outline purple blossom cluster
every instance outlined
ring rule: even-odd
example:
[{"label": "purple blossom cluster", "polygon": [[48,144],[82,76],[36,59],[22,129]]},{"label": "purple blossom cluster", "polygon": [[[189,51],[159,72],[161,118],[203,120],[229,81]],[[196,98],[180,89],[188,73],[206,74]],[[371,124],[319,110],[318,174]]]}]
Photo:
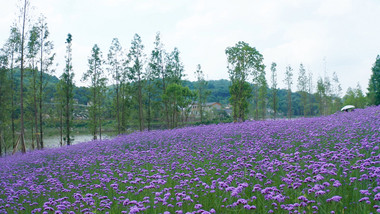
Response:
[{"label": "purple blossom cluster", "polygon": [[366,108],[347,113],[339,113],[325,117],[291,120],[259,121],[191,127],[171,130],[140,132],[119,136],[111,140],[92,141],[68,147],[30,152],[24,155],[18,154],[0,159],[0,213],[190,213],[343,213],[380,213],[380,156],[379,152],[380,136],[380,106]]}]

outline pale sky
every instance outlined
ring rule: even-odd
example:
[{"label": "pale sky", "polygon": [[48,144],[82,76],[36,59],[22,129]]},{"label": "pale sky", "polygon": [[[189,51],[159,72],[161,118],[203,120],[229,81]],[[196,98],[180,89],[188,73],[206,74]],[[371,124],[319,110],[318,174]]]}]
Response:
[{"label": "pale sky", "polygon": [[[41,13],[46,16],[51,35],[50,39],[54,42],[57,62],[56,75],[61,76],[64,66],[65,39],[70,32],[73,37],[73,66],[75,73],[75,81],[77,85],[85,85],[80,80],[84,71],[88,69],[88,58],[94,44],[98,44],[105,59],[113,38],[117,37],[125,50],[129,50],[131,41],[135,33],[139,34],[145,47],[145,53],[149,58],[156,33],[160,31],[163,44],[167,51],[172,51],[174,47],[178,47],[188,80],[194,80],[194,73],[197,64],[201,64],[203,70],[209,80],[228,79],[227,64],[225,49],[234,45],[239,41],[244,41],[257,49],[263,55],[269,84],[270,64],[275,61],[278,65],[278,80],[280,88],[286,87],[283,82],[286,65],[292,66],[294,71],[293,91],[295,90],[299,64],[303,63],[307,69],[313,72],[315,86],[318,76],[324,76],[325,67],[328,74],[337,73],[344,93],[349,86],[356,87],[358,82],[365,91],[371,74],[371,69],[376,57],[380,52],[380,0],[374,0],[218,0],[30,0],[36,18]],[[4,44],[9,35],[10,28],[17,15],[17,1],[0,0],[0,47]]]}]

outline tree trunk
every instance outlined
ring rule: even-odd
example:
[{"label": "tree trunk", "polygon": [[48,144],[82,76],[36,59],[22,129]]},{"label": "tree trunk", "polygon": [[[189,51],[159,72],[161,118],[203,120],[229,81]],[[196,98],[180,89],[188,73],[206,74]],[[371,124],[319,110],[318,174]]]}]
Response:
[{"label": "tree trunk", "polygon": [[60,144],[62,148],[63,144],[63,107],[61,106],[59,106],[60,110],[59,111],[60,116],[59,114],[60,122]]},{"label": "tree trunk", "polygon": [[69,91],[71,86],[67,85],[66,88],[67,88],[66,93],[66,104],[65,108],[66,112],[66,137],[67,145],[71,145],[70,132],[70,104],[69,106],[70,102],[70,98]]},{"label": "tree trunk", "polygon": [[20,109],[21,113],[20,118],[20,137],[22,148],[22,153],[26,153],[26,148],[24,138],[24,114],[23,95],[23,85],[24,65],[24,40],[26,15],[26,12],[27,0],[25,0],[24,6],[23,17],[22,33],[21,48],[21,69],[20,88]]},{"label": "tree trunk", "polygon": [[0,157],[2,157],[2,147],[3,141],[2,132],[0,132]]},{"label": "tree trunk", "polygon": [[[164,107],[165,115],[167,126],[167,128],[170,128],[170,124],[169,113],[168,105],[167,101],[164,101]],[[164,70],[163,66],[161,67],[162,71],[162,79],[163,93],[161,94],[165,94],[166,90],[166,86],[165,77]]]},{"label": "tree trunk", "polygon": [[[93,107],[92,105],[93,111],[93,139],[96,140],[97,138],[97,112],[98,114],[97,109],[97,95],[96,97],[97,93],[96,93],[97,91],[96,80],[94,82],[94,90],[93,97],[94,95],[93,103]],[[96,75],[96,70],[94,71],[95,75]]]},{"label": "tree trunk", "polygon": [[121,130],[125,131],[126,124],[125,123],[125,101],[126,103],[125,95],[126,97],[125,92],[125,85],[123,85],[125,84],[121,85],[120,89],[121,89],[121,117]]},{"label": "tree trunk", "polygon": [[273,89],[272,96],[273,96],[272,100],[273,98],[273,111],[274,111],[273,115],[273,119],[276,119],[276,94],[275,90],[277,89]]},{"label": "tree trunk", "polygon": [[[39,120],[40,130],[40,148],[42,149],[44,148],[43,137],[43,125],[42,108],[42,101],[43,95],[42,97],[43,91],[43,49],[41,45],[40,62],[40,83],[39,87],[40,91],[39,96],[39,116],[40,122]],[[42,40],[41,43],[42,45]]]},{"label": "tree trunk", "polygon": [[147,114],[148,130],[149,132],[151,129],[151,94],[152,93],[148,92],[148,105],[147,103],[148,107]]},{"label": "tree trunk", "polygon": [[[38,114],[37,103],[37,99],[36,78],[36,71],[37,70],[33,69],[33,99],[34,117],[34,123],[36,139],[37,148],[39,149],[40,145],[38,129]],[[32,144],[33,150],[34,148],[34,144]],[[33,134],[33,131],[32,132]]]},{"label": "tree trunk", "polygon": [[99,120],[99,137],[101,141],[102,139],[102,123],[100,119]]},{"label": "tree trunk", "polygon": [[257,85],[255,86],[254,87],[255,103],[256,108],[255,111],[255,120],[258,120],[259,118],[259,111],[258,98],[258,94]]},{"label": "tree trunk", "polygon": [[0,157],[2,156],[2,146],[1,144],[3,144],[4,148],[4,156],[8,155],[7,154],[7,149],[4,138],[4,134],[2,133],[0,133]]},{"label": "tree trunk", "polygon": [[32,129],[31,132],[32,130],[31,135],[32,143],[31,141],[32,150],[36,149],[35,148],[34,141],[35,143],[35,137],[34,128],[32,124],[31,129]]},{"label": "tree trunk", "polygon": [[140,131],[143,131],[144,127],[143,116],[143,111],[142,94],[141,77],[139,74],[138,81],[138,95],[139,111],[139,127]]},{"label": "tree trunk", "polygon": [[12,138],[12,147],[14,150],[16,145],[15,132],[15,126],[14,119],[15,121],[14,103],[14,72],[13,68],[14,56],[14,52],[12,49],[11,60],[11,120]]},{"label": "tree trunk", "polygon": [[292,115],[292,101],[291,96],[291,92],[289,89],[288,94],[288,118],[291,119]]},{"label": "tree trunk", "polygon": [[119,134],[121,133],[120,120],[120,112],[119,97],[119,83],[117,83],[116,86],[116,109],[117,113],[116,111],[117,117],[117,133]]}]

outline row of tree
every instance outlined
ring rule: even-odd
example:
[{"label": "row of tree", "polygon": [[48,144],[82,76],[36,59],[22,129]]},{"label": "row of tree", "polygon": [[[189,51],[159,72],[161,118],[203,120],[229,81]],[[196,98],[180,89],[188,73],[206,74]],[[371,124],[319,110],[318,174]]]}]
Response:
[{"label": "row of tree", "polygon": [[199,102],[204,104],[208,92],[204,90],[205,86],[204,74],[199,64],[197,68],[196,74],[199,81],[196,91],[192,91],[183,85],[184,67],[180,58],[180,51],[176,48],[170,52],[166,52],[161,41],[159,32],[158,32],[154,43],[154,47],[148,59],[144,53],[144,47],[140,36],[136,33],[133,39],[129,50],[126,54],[118,39],[114,38],[109,49],[106,60],[103,59],[102,53],[98,46],[94,45],[88,62],[89,68],[82,78],[83,81],[90,80],[91,97],[90,98],[91,106],[89,110],[91,130],[95,140],[99,134],[100,139],[102,130],[101,123],[104,114],[105,98],[108,94],[107,86],[109,80],[106,77],[106,73],[112,77],[112,83],[113,91],[111,91],[113,98],[112,105],[114,109],[113,114],[117,124],[116,127],[118,133],[125,132],[128,122],[132,119],[138,120],[138,126],[140,131],[146,129],[150,130],[154,118],[161,118],[166,124],[168,128],[172,128],[177,127],[180,122],[185,122],[190,112],[189,105],[198,98]]},{"label": "row of tree", "polygon": [[[254,120],[267,118],[268,107],[271,107],[272,117],[276,119],[279,105],[278,93],[279,91],[277,79],[277,64],[273,62],[270,69],[271,73],[271,84],[269,89],[266,77],[265,67],[262,54],[255,48],[240,40],[234,47],[228,47],[225,51],[228,63],[228,70],[231,83],[229,90],[231,95],[230,100],[233,110],[233,117],[234,121],[244,121],[251,108]],[[299,69],[297,83],[297,94],[299,94],[301,106],[301,110],[300,114],[304,116],[325,115],[335,113],[344,105],[353,104],[357,107],[361,108],[367,105],[380,105],[380,57],[378,56],[372,70],[372,74],[369,85],[367,97],[365,97],[359,84],[356,89],[349,88],[346,95],[341,99],[342,91],[337,74],[334,72],[331,80],[327,73],[325,68],[325,77],[318,77],[316,86],[313,85],[313,75],[309,70],[308,74],[303,64],[299,64]],[[294,82],[294,75],[292,66],[288,65],[285,70],[285,76],[284,80],[287,90],[287,117],[292,119],[293,107],[293,99],[292,86]],[[270,92],[270,96],[268,96],[268,88]]]},{"label": "row of tree", "polygon": [[[30,19],[30,5],[29,1],[23,1],[20,7],[20,12],[19,21],[12,25],[9,38],[6,42],[0,53],[1,63],[1,98],[2,100],[0,124],[0,155],[2,151],[1,144],[10,138],[12,143],[13,152],[16,151],[17,145],[21,145],[22,152],[26,152],[25,139],[25,124],[24,126],[25,117],[29,121],[32,134],[32,149],[36,148],[40,149],[44,149],[43,136],[43,100],[46,84],[46,80],[43,75],[52,71],[50,68],[53,62],[55,56],[52,52],[54,45],[49,39],[49,32],[45,18],[42,14],[29,30],[28,28]],[[16,66],[20,71],[20,78],[19,85],[15,85],[15,76]],[[29,82],[28,90],[25,90],[24,83],[25,72],[28,72]],[[20,123],[19,128],[20,132],[16,132],[16,118]],[[8,126],[11,130],[11,135],[9,138]],[[16,93],[18,87],[19,93]],[[9,120],[5,119],[9,116]]]},{"label": "row of tree", "polygon": [[[160,39],[161,34],[157,33],[153,51],[148,60],[144,52],[144,47],[140,37],[137,33],[132,40],[130,49],[126,54],[116,37],[113,41],[105,60],[100,49],[95,43],[88,61],[88,70],[84,74],[81,80],[90,82],[89,111],[90,129],[94,139],[102,138],[102,121],[105,117],[105,98],[110,95],[114,97],[110,105],[114,110],[111,115],[117,122],[116,128],[118,134],[126,131],[127,124],[132,120],[138,121],[140,132],[146,128],[150,131],[153,118],[162,118],[169,128],[177,127],[180,122],[184,123],[190,112],[189,106],[199,96],[199,103],[203,106],[207,96],[206,86],[203,72],[200,65],[197,66],[196,76],[200,79],[196,91],[192,91],[183,85],[184,68],[180,58],[180,51],[176,48],[168,53],[164,49]],[[55,115],[59,120],[61,144],[71,145],[72,139],[72,134],[74,102],[74,85],[73,81],[74,73],[72,62],[72,35],[68,34],[66,41],[66,64],[56,88],[56,92],[53,103],[45,99],[46,74],[55,72],[51,67],[54,61],[53,44],[48,38],[49,34],[45,20],[43,16],[30,30],[25,30],[26,23],[22,22],[21,29],[16,25],[11,28],[11,34],[7,42],[1,50],[1,91],[2,109],[0,134],[1,138],[0,151],[5,141],[10,141],[6,130],[10,127],[8,123],[10,121],[12,129],[12,147],[15,152],[19,143],[22,145],[22,152],[26,151],[24,136],[24,113],[27,113],[27,121],[34,121],[27,126],[31,129],[32,143],[32,148],[43,149],[43,135],[44,113],[49,117],[48,111],[44,109],[47,104],[53,105],[57,111]],[[30,3],[26,0],[22,10],[24,15],[23,20],[28,20],[26,13]],[[20,81],[15,81],[15,73],[20,70]],[[11,112],[10,118],[6,115],[7,111]],[[112,76],[112,80],[108,81],[107,76]],[[27,77],[27,86],[23,77]],[[20,94],[15,93],[18,87]],[[111,94],[109,84],[112,84]],[[19,121],[19,127],[15,124]],[[27,46],[23,47],[26,41]],[[22,131],[17,132],[16,128]]]}]

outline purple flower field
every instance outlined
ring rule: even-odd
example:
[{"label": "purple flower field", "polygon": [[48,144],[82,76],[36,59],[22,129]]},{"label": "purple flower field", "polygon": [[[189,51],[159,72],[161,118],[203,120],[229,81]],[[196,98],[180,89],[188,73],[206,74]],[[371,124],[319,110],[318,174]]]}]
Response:
[{"label": "purple flower field", "polygon": [[264,121],[191,127],[180,129],[162,131],[140,132],[118,137],[112,140],[94,141],[68,147],[30,152],[24,155],[18,154],[0,159],[0,213],[166,213],[374,213],[380,213],[380,106],[357,110],[349,113],[339,113],[325,117],[291,120]]}]

